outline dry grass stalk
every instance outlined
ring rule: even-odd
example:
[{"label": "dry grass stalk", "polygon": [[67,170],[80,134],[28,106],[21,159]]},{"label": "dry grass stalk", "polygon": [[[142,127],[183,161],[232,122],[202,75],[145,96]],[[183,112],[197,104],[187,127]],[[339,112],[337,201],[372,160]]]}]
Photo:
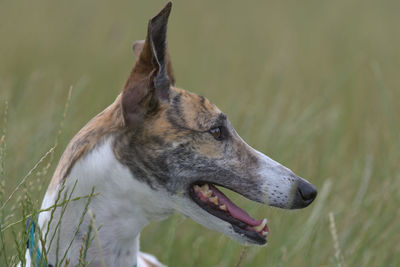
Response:
[{"label": "dry grass stalk", "polygon": [[339,267],[344,267],[346,266],[343,255],[340,248],[338,238],[337,231],[335,223],[334,216],[332,212],[329,212],[330,228],[331,234],[333,239],[335,252],[335,258],[337,259]]}]

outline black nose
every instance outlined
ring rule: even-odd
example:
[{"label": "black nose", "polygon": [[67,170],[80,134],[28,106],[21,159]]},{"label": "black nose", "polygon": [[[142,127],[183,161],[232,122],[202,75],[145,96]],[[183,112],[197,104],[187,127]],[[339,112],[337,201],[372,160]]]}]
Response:
[{"label": "black nose", "polygon": [[297,185],[297,189],[294,195],[292,206],[291,208],[295,209],[298,208],[302,208],[306,207],[313,202],[317,195],[317,190],[314,186],[303,179],[300,178]]},{"label": "black nose", "polygon": [[317,190],[316,189],[312,184],[306,183],[303,182],[298,185],[298,190],[303,200],[307,202],[309,201],[311,203],[315,198],[317,194]]}]

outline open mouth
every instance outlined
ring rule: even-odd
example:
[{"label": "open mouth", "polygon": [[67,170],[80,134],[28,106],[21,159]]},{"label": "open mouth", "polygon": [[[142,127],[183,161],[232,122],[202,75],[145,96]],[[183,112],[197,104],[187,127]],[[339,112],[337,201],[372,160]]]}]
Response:
[{"label": "open mouth", "polygon": [[197,183],[190,187],[190,196],[198,205],[209,213],[231,224],[235,232],[248,238],[258,244],[266,244],[266,239],[269,233],[269,229],[267,223],[267,219],[257,220],[253,218],[243,210],[234,204],[232,201],[213,185],[208,183]]}]

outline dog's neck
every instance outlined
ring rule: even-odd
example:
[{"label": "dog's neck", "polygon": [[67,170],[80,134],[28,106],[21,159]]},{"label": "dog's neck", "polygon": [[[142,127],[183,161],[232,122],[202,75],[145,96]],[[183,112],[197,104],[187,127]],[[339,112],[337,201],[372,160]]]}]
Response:
[{"label": "dog's neck", "polygon": [[[76,180],[77,183],[72,197],[88,195],[94,187],[99,194],[91,199],[89,209],[95,216],[96,227],[101,227],[99,232],[88,251],[87,258],[100,261],[105,260],[107,266],[131,266],[136,263],[139,246],[139,232],[151,221],[163,219],[173,211],[168,206],[168,200],[166,194],[152,189],[144,183],[138,181],[131,173],[128,168],[121,164],[115,157],[113,150],[113,137],[109,136],[85,156],[76,162],[65,182],[66,190],[71,190]],[[77,222],[84,209],[87,200],[80,200],[69,205],[65,214],[62,219],[61,239],[59,244],[69,244]],[[78,252],[82,244],[82,234],[87,231],[92,222],[89,216],[85,216],[85,220],[80,227],[79,234],[75,238],[68,254],[71,253],[71,258],[77,258],[72,254]],[[46,225],[44,216],[39,224]],[[99,241],[101,249],[95,244]],[[78,264],[71,261],[73,265]]]}]

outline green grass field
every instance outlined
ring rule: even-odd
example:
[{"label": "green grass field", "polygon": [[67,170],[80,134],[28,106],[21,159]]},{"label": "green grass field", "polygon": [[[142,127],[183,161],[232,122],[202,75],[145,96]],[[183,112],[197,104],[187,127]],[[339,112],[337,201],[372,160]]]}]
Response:
[{"label": "green grass field", "polygon": [[[315,202],[305,210],[289,211],[262,206],[235,195],[233,200],[256,217],[268,217],[271,231],[267,247],[244,247],[219,233],[208,230],[188,219],[175,215],[165,221],[148,225],[141,236],[141,250],[152,253],[169,266],[400,266],[400,74],[400,2],[395,0],[369,1],[316,1],[260,1],[189,1],[175,0],[169,26],[169,44],[178,86],[208,97],[226,113],[238,132],[248,143],[291,169],[317,186],[319,194]],[[87,121],[111,103],[119,92],[134,62],[130,44],[145,37],[147,20],[162,8],[166,1],[26,1],[2,0],[0,4],[0,163],[0,266],[14,266],[18,260],[18,250],[24,254],[23,230],[22,213],[38,209],[50,178],[60,156],[69,140]],[[70,86],[72,94],[65,120],[63,114]],[[40,161],[56,142],[57,148]]]}]

